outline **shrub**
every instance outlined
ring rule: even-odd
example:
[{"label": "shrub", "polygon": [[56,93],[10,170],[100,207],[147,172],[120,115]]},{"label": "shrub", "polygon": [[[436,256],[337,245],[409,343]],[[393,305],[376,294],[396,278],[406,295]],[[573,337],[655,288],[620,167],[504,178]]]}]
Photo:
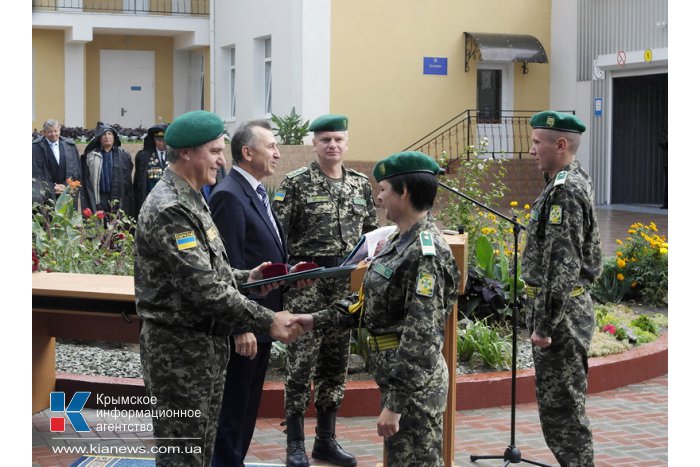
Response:
[{"label": "shrub", "polygon": [[466,362],[470,362],[475,353],[479,354],[484,364],[495,369],[505,369],[509,368],[512,360],[511,355],[511,345],[505,337],[495,329],[490,328],[485,320],[478,320],[474,321],[460,322],[457,335],[457,350],[460,361]]},{"label": "shrub", "polygon": [[668,287],[668,244],[665,236],[660,236],[656,225],[651,221],[648,225],[633,223],[628,231],[630,235],[623,241],[618,238],[616,256],[605,260],[602,275],[592,287],[593,296],[600,302],[612,302],[617,303],[624,299],[638,299],[653,306],[660,306],[666,304]]},{"label": "shrub", "polygon": [[276,126],[272,128],[280,138],[282,144],[291,145],[299,145],[303,144],[303,139],[309,132],[310,121],[303,122],[301,115],[297,115],[293,106],[290,115],[279,117],[274,114],[271,117],[272,123]]},{"label": "shrub", "polygon": [[599,332],[595,332],[593,336],[588,354],[589,357],[597,357],[618,354],[630,349],[633,346],[627,341],[621,341],[616,339],[616,337],[608,333]]},{"label": "shrub", "polygon": [[33,271],[46,271],[94,274],[133,275],[133,262],[134,244],[133,229],[134,221],[120,210],[115,214],[107,214],[101,211],[93,213],[86,207],[81,214],[75,207],[75,199],[80,188],[79,182],[72,182],[56,201],[43,205],[37,203],[33,204],[32,229]]}]

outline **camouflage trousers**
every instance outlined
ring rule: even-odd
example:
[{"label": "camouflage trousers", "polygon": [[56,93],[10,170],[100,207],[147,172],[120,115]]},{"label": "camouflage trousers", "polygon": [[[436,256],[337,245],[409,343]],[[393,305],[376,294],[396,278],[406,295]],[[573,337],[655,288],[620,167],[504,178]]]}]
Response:
[{"label": "camouflage trousers", "polygon": [[[446,361],[441,358],[429,383],[424,387],[412,392],[399,421],[399,432],[386,440],[388,466],[440,467],[444,466],[443,451],[443,418],[447,403],[449,376]],[[396,357],[396,349],[370,354],[370,369],[381,391],[382,408],[386,406],[385,401],[388,390],[392,364]]]},{"label": "camouflage trousers", "polygon": [[[287,356],[285,390],[285,406],[286,416],[303,415],[309,406],[311,394],[311,382],[313,378],[315,406],[317,411],[337,411],[343,399],[348,365],[351,330],[326,329],[328,330],[314,330],[303,335],[287,346]],[[334,301],[345,298],[350,295],[348,278],[321,279],[312,286],[304,289],[291,289],[285,293],[285,309],[295,313],[312,313],[329,307]]]},{"label": "camouflage trousers", "polygon": [[[594,320],[591,301],[588,294],[570,298],[566,316],[561,325],[556,327],[552,336],[552,344],[545,348],[532,347],[536,373],[536,392],[540,419],[545,440],[561,466],[569,467],[594,466],[594,457],[592,432],[585,408],[588,366],[587,354],[594,327]],[[573,333],[568,331],[574,329]]]},{"label": "camouflage trousers", "polygon": [[[210,466],[224,389],[226,368],[229,355],[229,345],[227,336],[211,336],[185,327],[170,327],[144,320],[140,336],[140,350],[144,381],[148,395],[157,399],[151,410],[169,415],[153,417],[154,435],[158,449],[156,456],[156,466]],[[199,416],[194,415],[198,410]]]}]

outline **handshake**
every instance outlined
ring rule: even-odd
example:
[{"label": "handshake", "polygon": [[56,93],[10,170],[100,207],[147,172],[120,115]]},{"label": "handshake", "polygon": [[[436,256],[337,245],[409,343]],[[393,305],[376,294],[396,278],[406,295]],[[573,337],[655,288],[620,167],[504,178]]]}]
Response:
[{"label": "handshake", "polygon": [[335,302],[329,309],[322,310],[314,314],[293,314],[288,311],[277,312],[272,326],[270,332],[270,336],[285,343],[291,342],[301,335],[314,329],[314,328],[337,327],[346,329],[354,326],[358,317],[347,311],[352,303],[347,300],[340,300]]}]

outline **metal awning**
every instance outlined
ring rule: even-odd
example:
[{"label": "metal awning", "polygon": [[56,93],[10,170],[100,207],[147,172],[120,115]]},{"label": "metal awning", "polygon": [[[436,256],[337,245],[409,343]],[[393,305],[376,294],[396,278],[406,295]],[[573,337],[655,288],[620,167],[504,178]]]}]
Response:
[{"label": "metal awning", "polygon": [[481,61],[523,62],[523,71],[527,74],[527,63],[547,63],[548,61],[545,50],[539,40],[533,36],[521,34],[487,33],[473,33],[465,32],[465,71],[469,71],[469,61],[479,53]]}]

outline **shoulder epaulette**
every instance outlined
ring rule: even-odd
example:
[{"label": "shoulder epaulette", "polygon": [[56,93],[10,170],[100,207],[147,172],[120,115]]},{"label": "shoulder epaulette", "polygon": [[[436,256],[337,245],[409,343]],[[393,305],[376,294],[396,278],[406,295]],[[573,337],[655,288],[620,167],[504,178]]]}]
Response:
[{"label": "shoulder epaulette", "polygon": [[306,167],[302,167],[291,172],[286,175],[287,178],[293,178],[298,176],[304,173],[309,170],[308,166],[304,166]]},{"label": "shoulder epaulette", "polygon": [[568,176],[568,171],[561,171],[557,173],[554,183],[554,187],[561,185],[564,185]]},{"label": "shoulder epaulette", "polygon": [[353,175],[362,177],[366,179],[369,179],[369,177],[363,173],[350,168],[348,168],[346,169],[348,173]]}]

